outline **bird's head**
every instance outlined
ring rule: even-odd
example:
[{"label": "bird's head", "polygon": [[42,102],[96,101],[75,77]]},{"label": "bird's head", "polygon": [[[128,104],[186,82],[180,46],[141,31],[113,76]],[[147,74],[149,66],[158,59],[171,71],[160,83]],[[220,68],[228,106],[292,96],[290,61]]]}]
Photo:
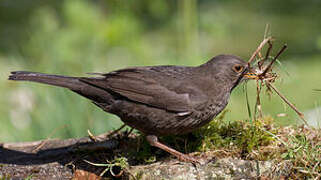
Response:
[{"label": "bird's head", "polygon": [[236,56],[232,55],[218,55],[213,58],[206,63],[199,67],[208,69],[206,71],[213,75],[213,78],[219,79],[227,85],[232,89],[238,85],[238,84],[244,80],[248,79],[252,79],[251,76],[253,69],[248,67],[248,63],[240,58]]}]

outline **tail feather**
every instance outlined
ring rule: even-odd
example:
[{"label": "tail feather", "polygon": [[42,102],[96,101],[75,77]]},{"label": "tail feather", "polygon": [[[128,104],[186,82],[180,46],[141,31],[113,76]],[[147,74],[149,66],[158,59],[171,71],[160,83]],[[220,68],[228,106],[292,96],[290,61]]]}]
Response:
[{"label": "tail feather", "polygon": [[81,89],[84,85],[84,83],[80,81],[79,81],[77,77],[71,77],[56,75],[51,75],[42,73],[23,71],[13,71],[15,72],[11,72],[11,74],[8,79],[10,80],[21,81],[29,81],[42,83],[56,86],[68,88],[72,90],[77,90]]},{"label": "tail feather", "polygon": [[19,81],[29,81],[42,83],[61,87],[67,88],[91,100],[96,103],[112,104],[114,100],[114,97],[107,91],[93,86],[84,82],[80,81],[81,77],[70,77],[66,76],[54,75],[47,74],[34,72],[20,71],[14,71],[16,72],[11,72],[11,74],[8,79],[10,80]]}]

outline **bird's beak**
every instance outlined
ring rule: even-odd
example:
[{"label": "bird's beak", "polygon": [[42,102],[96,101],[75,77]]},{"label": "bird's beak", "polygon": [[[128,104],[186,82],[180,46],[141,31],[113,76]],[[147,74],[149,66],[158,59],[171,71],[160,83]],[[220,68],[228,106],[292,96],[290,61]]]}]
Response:
[{"label": "bird's beak", "polygon": [[256,70],[255,69],[251,67],[251,68],[248,69],[247,72],[244,73],[243,78],[248,80],[249,79],[257,79],[258,77],[256,73]]},{"label": "bird's beak", "polygon": [[244,78],[249,79],[257,79],[257,75],[253,73],[246,73],[244,76]]}]

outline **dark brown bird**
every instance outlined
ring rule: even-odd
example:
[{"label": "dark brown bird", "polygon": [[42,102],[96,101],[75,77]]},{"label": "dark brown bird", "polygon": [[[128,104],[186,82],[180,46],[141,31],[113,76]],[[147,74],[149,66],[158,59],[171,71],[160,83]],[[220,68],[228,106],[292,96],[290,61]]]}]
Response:
[{"label": "dark brown bird", "polygon": [[185,161],[196,162],[197,160],[190,156],[181,153],[159,142],[157,136],[182,134],[190,132],[208,123],[226,107],[231,91],[245,78],[248,71],[247,67],[247,63],[238,57],[230,55],[220,55],[213,58],[206,63],[196,67],[176,66],[154,66],[138,67],[123,69],[104,74],[96,74],[100,77],[71,77],[22,71],[11,72],[9,80],[13,80],[32,81],[67,88],[91,100],[92,102],[105,111],[119,116],[124,123],[134,128],[139,130],[145,134],[149,143],[174,155],[181,160]]}]

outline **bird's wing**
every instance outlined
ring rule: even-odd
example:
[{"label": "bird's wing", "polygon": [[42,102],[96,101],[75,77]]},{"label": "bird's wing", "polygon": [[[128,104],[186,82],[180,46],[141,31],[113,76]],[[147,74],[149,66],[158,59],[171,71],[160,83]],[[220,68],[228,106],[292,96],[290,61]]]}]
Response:
[{"label": "bird's wing", "polygon": [[[177,112],[185,115],[189,113],[193,107],[195,103],[191,101],[190,93],[186,92],[177,92],[174,87],[169,87],[168,83],[160,83],[157,77],[157,73],[153,72],[152,73],[147,69],[125,69],[123,70],[115,71],[104,75],[100,78],[81,78],[80,80],[87,83],[100,88],[117,93],[133,101],[139,102],[144,104],[171,111]],[[176,86],[179,86],[179,82],[178,80]],[[166,76],[166,78],[171,78],[170,76]],[[169,82],[172,79],[168,79]]]}]

